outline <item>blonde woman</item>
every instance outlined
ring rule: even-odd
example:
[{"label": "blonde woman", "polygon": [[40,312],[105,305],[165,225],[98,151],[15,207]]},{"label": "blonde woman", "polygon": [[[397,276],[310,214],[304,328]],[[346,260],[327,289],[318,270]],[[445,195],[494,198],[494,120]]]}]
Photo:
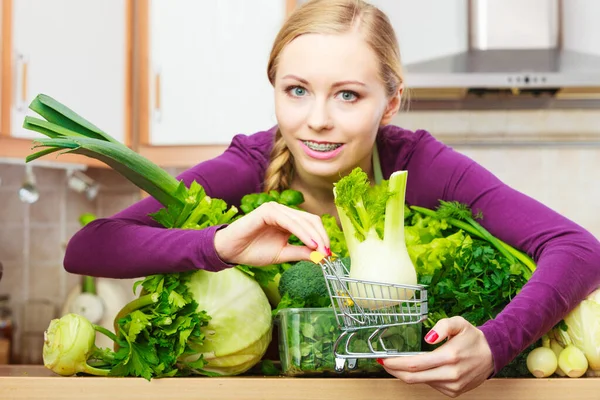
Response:
[{"label": "blonde woman", "polygon": [[[590,233],[534,200],[509,187],[472,160],[443,145],[424,129],[413,132],[389,124],[400,108],[403,94],[403,76],[395,33],[383,12],[360,0],[312,0],[296,10],[281,28],[271,51],[267,72],[274,89],[277,126],[254,134],[236,136],[224,154],[195,166],[179,176],[188,183],[196,179],[212,195],[237,206],[245,193],[293,188],[305,194],[301,212],[268,202],[230,225],[209,228],[201,231],[162,229],[147,216],[160,208],[160,204],[150,197],[109,218],[96,220],[77,233],[68,245],[64,268],[73,273],[121,278],[202,268],[215,271],[237,264],[261,265],[307,259],[312,250],[328,251],[329,240],[318,216],[324,213],[336,215],[332,189],[338,178],[359,165],[374,181],[380,173],[385,180],[395,170],[408,169],[407,203],[434,208],[440,199],[460,201],[485,214],[484,226],[496,236],[533,256],[539,268],[524,288],[496,318],[477,328],[459,316],[439,321],[425,338],[431,343],[446,342],[436,350],[424,355],[380,360],[389,373],[408,383],[425,383],[447,395],[455,396],[481,385],[562,318],[573,307],[600,284],[600,244]],[[306,246],[289,246],[286,241],[291,233],[299,237]]]}]

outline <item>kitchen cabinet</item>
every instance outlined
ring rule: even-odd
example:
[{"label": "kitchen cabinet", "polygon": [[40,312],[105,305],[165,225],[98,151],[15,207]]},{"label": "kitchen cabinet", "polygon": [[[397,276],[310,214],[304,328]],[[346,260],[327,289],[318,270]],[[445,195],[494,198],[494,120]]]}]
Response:
[{"label": "kitchen cabinet", "polygon": [[142,143],[153,146],[182,145],[222,146],[228,144],[234,135],[240,133],[250,133],[269,128],[275,124],[273,90],[267,78],[266,69],[271,46],[285,16],[285,2],[269,0],[229,0],[225,2],[199,2],[195,0],[149,0],[147,5],[148,65],[147,78],[148,98],[146,111],[141,113],[148,130],[142,133]]},{"label": "kitchen cabinet", "polygon": [[[37,115],[27,108],[29,104],[38,93],[45,93],[65,104],[123,143],[130,144],[130,93],[128,89],[130,81],[130,34],[131,2],[126,0],[1,0],[3,12],[3,55],[2,104],[2,136],[5,146],[0,146],[0,156],[21,158],[30,153],[31,140],[43,135],[21,128],[25,115]],[[79,158],[81,162],[88,164],[90,159]],[[58,160],[65,161],[62,155]],[[47,156],[47,160],[55,159]]]},{"label": "kitchen cabinet", "polygon": [[[348,400],[379,399],[447,400],[446,396],[423,384],[408,385],[395,378],[306,378],[250,376],[222,377],[196,377],[155,379],[150,382],[140,378],[66,377],[58,376],[41,366],[0,366],[0,397],[4,400],[21,400],[42,398],[48,400],[110,399],[147,400],[171,398],[175,397],[180,400],[204,398],[216,400],[277,400],[281,399],[294,400],[324,400],[337,399]],[[600,391],[600,378],[564,378],[532,379],[521,378],[517,379],[490,379],[477,388],[460,396],[460,400],[561,400],[575,398],[579,400],[596,400]]]}]

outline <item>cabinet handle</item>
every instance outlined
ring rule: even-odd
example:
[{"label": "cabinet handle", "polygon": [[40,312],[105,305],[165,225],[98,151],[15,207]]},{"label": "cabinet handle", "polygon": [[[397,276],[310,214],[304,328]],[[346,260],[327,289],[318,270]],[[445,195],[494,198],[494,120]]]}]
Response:
[{"label": "cabinet handle", "polygon": [[28,63],[29,61],[26,55],[19,54],[18,58],[20,63],[20,86],[18,89],[19,96],[17,96],[17,109],[20,113],[27,109],[28,91]]},{"label": "cabinet handle", "polygon": [[21,95],[21,100],[24,104],[27,100],[27,92],[28,86],[27,88],[28,82],[28,63],[25,59],[22,65],[22,84],[21,91],[22,97]]},{"label": "cabinet handle", "polygon": [[161,75],[160,71],[155,73],[154,82],[154,117],[157,122],[160,122],[161,116]]}]

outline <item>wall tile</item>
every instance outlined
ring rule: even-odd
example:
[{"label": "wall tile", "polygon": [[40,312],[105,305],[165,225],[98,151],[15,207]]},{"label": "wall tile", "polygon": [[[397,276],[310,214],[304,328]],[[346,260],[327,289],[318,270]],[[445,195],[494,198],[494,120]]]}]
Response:
[{"label": "wall tile", "polygon": [[505,111],[472,111],[465,115],[470,121],[470,128],[469,135],[480,134],[493,134],[502,135],[506,134],[508,121],[508,113]]},{"label": "wall tile", "polygon": [[30,247],[29,251],[30,255],[30,267],[34,266],[39,267],[52,267],[57,264],[62,262],[63,253],[62,252],[62,244],[60,226],[44,226],[30,225]]},{"label": "wall tile", "polygon": [[20,303],[23,299],[21,291],[15,290],[23,286],[24,265],[22,260],[0,260],[3,265],[3,275],[0,281],[0,294],[9,294],[12,303]]},{"label": "wall tile", "polygon": [[392,123],[399,126],[409,130],[415,131],[419,129],[431,129],[428,122],[430,114],[420,111],[411,111],[409,110],[400,112],[393,118]]},{"label": "wall tile", "polygon": [[0,187],[7,188],[17,188],[21,186],[23,182],[25,170],[23,166],[10,164],[4,164],[0,163],[0,178],[2,181]]},{"label": "wall tile", "polygon": [[29,278],[30,298],[35,299],[42,299],[47,300],[58,306],[58,305],[62,304],[61,289],[58,278],[60,273],[61,266],[56,263],[50,266],[40,266],[32,264],[29,269]]},{"label": "wall tile", "polygon": [[543,111],[511,111],[510,113],[506,112],[506,133],[509,134],[532,135],[539,134],[545,127],[545,119]]},{"label": "wall tile", "polygon": [[91,168],[87,170],[84,173],[101,185],[101,187],[107,190],[116,190],[120,189],[129,190],[137,190],[137,187],[132,183],[126,179],[120,174],[114,170],[103,168]]},{"label": "wall tile", "polygon": [[71,190],[67,190],[65,194],[66,200],[66,216],[65,216],[67,225],[72,223],[79,224],[78,221],[80,216],[85,213],[95,213],[97,206],[97,199],[91,201],[86,198],[85,195],[75,192]]},{"label": "wall tile", "polygon": [[542,131],[551,134],[580,133],[577,125],[579,110],[552,110],[552,112],[543,112],[543,127]]},{"label": "wall tile", "polygon": [[37,167],[33,167],[32,170],[34,174],[36,182],[36,186],[39,188],[49,188],[54,189],[58,187],[64,186],[66,179],[66,174],[65,170],[61,169],[51,168]]},{"label": "wall tile", "polygon": [[55,188],[50,189],[39,189],[40,197],[38,201],[30,205],[30,222],[32,223],[59,224],[61,216],[61,192]]},{"label": "wall tile", "polygon": [[578,130],[582,133],[593,134],[600,134],[600,111],[594,110],[582,110],[578,112],[577,119],[578,124],[577,125]]},{"label": "wall tile", "polygon": [[434,132],[442,134],[464,134],[472,131],[472,121],[469,114],[461,112],[458,113],[454,112],[446,112],[434,114],[432,121],[433,125],[430,129],[428,125],[424,125],[421,129],[431,130]]},{"label": "wall tile", "polygon": [[0,225],[0,261],[4,262],[13,261],[23,261],[24,249],[24,226],[16,226],[12,227]]},{"label": "wall tile", "polygon": [[0,187],[0,221],[3,225],[8,224],[22,224],[25,214],[25,204],[21,202],[18,196],[16,188],[5,187],[3,183]]},{"label": "wall tile", "polygon": [[137,194],[133,194],[129,192],[109,192],[104,194],[98,198],[98,216],[110,216],[115,214],[115,213],[119,212],[133,204],[138,200]]}]

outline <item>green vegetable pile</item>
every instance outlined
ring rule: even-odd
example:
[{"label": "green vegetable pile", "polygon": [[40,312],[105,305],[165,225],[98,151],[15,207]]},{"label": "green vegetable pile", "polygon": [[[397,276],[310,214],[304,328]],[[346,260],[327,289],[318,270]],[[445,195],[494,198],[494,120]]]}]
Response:
[{"label": "green vegetable pile", "polygon": [[[137,283],[142,289],[140,297],[124,307],[115,320],[114,333],[71,314],[52,321],[46,333],[44,360],[47,367],[60,374],[87,373],[97,375],[156,377],[197,374],[210,375],[233,375],[243,373],[259,362],[271,340],[272,317],[278,314],[282,333],[280,345],[289,359],[281,362],[292,373],[334,371],[333,344],[340,334],[320,265],[307,261],[284,263],[260,268],[244,265],[217,273],[203,271],[149,276]],[[403,239],[420,284],[428,286],[429,315],[423,326],[429,328],[443,317],[459,315],[478,326],[495,317],[521,289],[536,267],[531,257],[490,235],[477,220],[483,215],[475,215],[462,203],[441,201],[436,210],[403,205],[406,176],[399,174],[388,197],[403,195],[387,207],[381,202],[378,213],[383,213],[386,207],[405,223],[392,225],[404,231],[398,237]],[[166,228],[199,229],[229,222],[241,216],[236,207],[229,206],[222,200],[208,197],[201,186],[194,182],[188,187],[53,99],[40,94],[29,106],[46,120],[26,116],[24,127],[49,136],[35,141],[44,149],[26,158],[28,162],[57,151],[73,152],[103,161],[160,202],[165,207],[150,216]],[[298,209],[305,199],[299,191],[286,191],[249,194],[241,200],[240,211],[248,213],[266,202],[273,201]],[[390,348],[414,351],[426,346],[421,337],[421,324],[389,328],[386,338]],[[326,214],[321,218],[330,239],[330,249],[353,271],[345,236],[334,217]],[[525,359],[533,345],[507,367],[499,376],[526,376]],[[115,350],[96,348],[93,341],[97,331],[115,340]],[[354,351],[365,351],[366,342],[361,338],[353,343]],[[371,359],[359,371],[381,370]],[[290,236],[289,243],[302,245],[296,237]],[[375,218],[370,214],[364,213],[362,220]],[[373,230],[381,238],[382,226]],[[75,345],[63,346],[65,339]],[[369,208],[368,203],[356,209]]]},{"label": "green vegetable pile", "polygon": [[[474,215],[468,207],[457,202],[440,201],[436,210],[404,205],[404,234],[407,251],[417,273],[419,283],[427,286],[429,311],[427,320],[422,325],[429,329],[441,318],[458,315],[478,326],[495,317],[520,290],[537,267],[530,257],[491,235],[478,221],[484,217],[480,214]],[[319,319],[318,315],[306,323],[311,326],[324,325],[316,330],[306,328],[314,337],[292,335],[300,328],[296,325],[289,325],[287,353],[298,355],[298,348],[302,357],[291,357],[292,367],[311,372],[313,360],[320,359],[319,352],[328,339],[319,332],[329,332],[331,328],[326,319]],[[498,376],[524,376],[528,374],[525,358],[535,345],[532,345],[500,372]],[[423,342],[419,334],[418,347],[412,342],[400,344],[412,348],[431,350],[435,347]],[[308,306],[289,301],[284,304],[284,298],[278,309]],[[329,365],[334,362],[333,356],[329,355]],[[299,338],[299,342],[291,340],[295,337]],[[352,270],[349,262],[345,264]]]}]

